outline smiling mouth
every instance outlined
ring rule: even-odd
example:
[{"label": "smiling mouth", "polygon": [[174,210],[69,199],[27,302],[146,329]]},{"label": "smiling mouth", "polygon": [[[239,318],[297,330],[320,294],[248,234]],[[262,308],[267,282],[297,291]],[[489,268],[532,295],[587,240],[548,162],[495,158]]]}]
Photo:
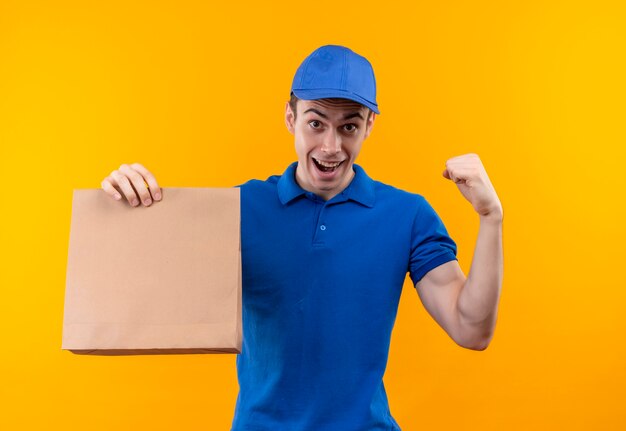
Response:
[{"label": "smiling mouth", "polygon": [[325,172],[332,172],[336,170],[344,161],[336,162],[329,162],[317,160],[316,158],[312,157],[313,160],[315,165],[320,171]]}]

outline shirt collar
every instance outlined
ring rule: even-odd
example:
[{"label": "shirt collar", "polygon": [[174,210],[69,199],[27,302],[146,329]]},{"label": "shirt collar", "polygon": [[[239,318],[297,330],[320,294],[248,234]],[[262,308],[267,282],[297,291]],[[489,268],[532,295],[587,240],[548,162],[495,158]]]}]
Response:
[{"label": "shirt collar", "polygon": [[[332,202],[339,202],[348,200],[352,200],[368,207],[373,207],[375,200],[374,182],[358,164],[352,164],[355,174],[349,185],[338,195],[331,199]],[[277,186],[279,199],[284,206],[300,196],[305,195],[307,192],[298,185],[295,178],[295,175],[298,162],[292,162],[287,168],[278,181]]]}]

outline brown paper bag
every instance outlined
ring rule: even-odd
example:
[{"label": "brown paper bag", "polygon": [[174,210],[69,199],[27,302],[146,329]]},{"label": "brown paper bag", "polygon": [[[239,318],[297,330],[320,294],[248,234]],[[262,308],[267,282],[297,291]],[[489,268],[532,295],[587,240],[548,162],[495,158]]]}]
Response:
[{"label": "brown paper bag", "polygon": [[240,222],[239,188],[162,188],[163,200],[148,207],[131,207],[127,202],[114,201],[100,189],[74,189],[67,269],[62,349],[82,354],[120,355],[188,353],[240,353],[242,340]]}]

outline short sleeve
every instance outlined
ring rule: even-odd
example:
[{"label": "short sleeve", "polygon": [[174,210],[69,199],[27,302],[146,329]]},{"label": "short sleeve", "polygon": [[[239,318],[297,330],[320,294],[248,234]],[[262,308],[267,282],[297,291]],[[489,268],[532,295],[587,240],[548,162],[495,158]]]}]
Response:
[{"label": "short sleeve", "polygon": [[414,285],[420,281],[430,270],[442,264],[452,260],[456,260],[457,248],[456,244],[450,237],[441,219],[424,197],[418,195],[419,201],[419,205],[412,228],[411,249],[409,268],[410,276]]}]

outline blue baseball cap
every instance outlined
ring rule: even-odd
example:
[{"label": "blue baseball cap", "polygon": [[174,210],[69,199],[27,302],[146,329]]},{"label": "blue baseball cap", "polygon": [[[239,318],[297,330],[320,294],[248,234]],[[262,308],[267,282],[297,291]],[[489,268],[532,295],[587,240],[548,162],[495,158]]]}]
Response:
[{"label": "blue baseball cap", "polygon": [[325,45],[312,52],[302,63],[297,70],[292,83],[291,92],[300,99],[307,100],[314,100],[326,98],[342,98],[355,101],[369,108],[377,114],[380,114],[376,100],[376,83],[373,69],[369,61],[364,57],[343,46],[333,45]]}]

